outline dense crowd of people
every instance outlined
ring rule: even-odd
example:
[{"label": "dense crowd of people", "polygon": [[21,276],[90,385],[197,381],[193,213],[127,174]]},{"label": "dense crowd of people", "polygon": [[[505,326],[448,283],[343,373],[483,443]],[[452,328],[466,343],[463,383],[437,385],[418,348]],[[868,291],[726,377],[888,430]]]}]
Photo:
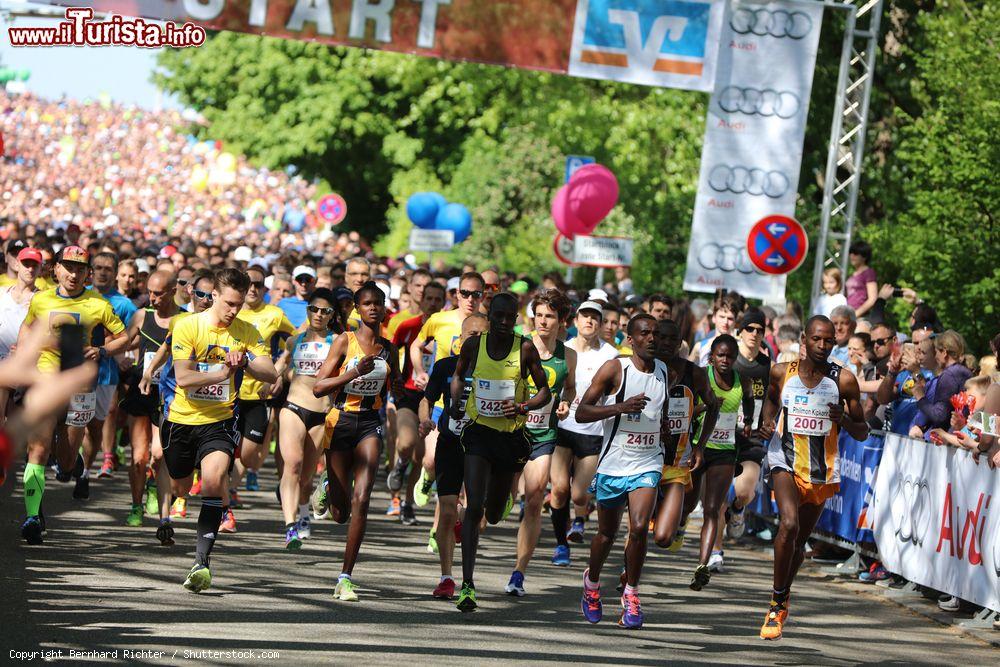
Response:
[{"label": "dense crowd of people", "polygon": [[[383,468],[392,499],[385,512],[407,526],[429,521],[428,550],[438,555],[442,573],[431,594],[472,612],[479,604],[474,578],[480,531],[520,508],[517,555],[505,594],[520,597],[549,512],[554,566],[571,566],[573,547],[593,532],[581,587],[581,613],[592,624],[602,620],[601,574],[624,518],[627,539],[619,574],[622,627],[641,628],[644,616],[637,592],[649,542],[675,553],[687,539],[688,518],[703,515],[690,588],[701,591],[724,566],[724,539],[740,539],[762,474],[778,505],[773,590],[760,637],[779,639],[789,612],[790,590],[825,502],[838,490],[838,433],[862,440],[875,428],[969,450],[1000,466],[1000,444],[988,428],[968,421],[974,409],[1000,414],[996,337],[989,354],[977,357],[914,291],[878,284],[868,244],[851,245],[851,278],[831,269],[824,275],[824,294],[808,317],[794,304],[779,312],[722,289],[710,300],[655,293],[637,294],[625,268],[600,289],[566,286],[560,274],[522,275],[491,266],[421,267],[410,257],[378,257],[356,233],[337,234],[322,225],[314,210],[315,188],[298,177],[259,169],[178,133],[179,116],[66,101],[47,102],[27,96],[1,99],[7,150],[0,173],[4,273],[0,278],[0,414],[27,453],[21,478],[26,514],[20,533],[29,545],[44,541],[46,476],[72,484],[74,499],[89,499],[91,478],[128,474],[132,497],[124,523],[139,530],[150,514],[159,544],[174,545],[174,522],[187,516],[189,499],[200,496],[195,562],[183,582],[194,593],[212,586],[211,554],[220,533],[236,532],[241,489],[258,491],[268,455],[274,453],[284,546],[298,550],[324,518],[349,525],[335,598],[357,602],[354,571],[362,552],[372,491]],[[893,297],[913,305],[907,322],[894,324],[885,312]],[[453,576],[453,552],[460,543],[462,575]],[[0,458],[0,469],[21,471],[20,460]],[[46,389],[63,377],[58,393]]]}]

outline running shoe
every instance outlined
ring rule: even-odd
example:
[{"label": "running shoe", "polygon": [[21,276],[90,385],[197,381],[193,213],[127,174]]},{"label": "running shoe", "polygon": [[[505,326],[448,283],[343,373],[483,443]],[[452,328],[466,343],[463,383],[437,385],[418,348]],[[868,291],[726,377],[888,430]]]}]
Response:
[{"label": "running shoe", "polygon": [[173,537],[174,533],[174,529],[172,525],[169,521],[163,521],[158,525],[156,532],[156,536],[162,546],[170,546],[174,545],[174,541]]},{"label": "running shoe", "polygon": [[398,497],[392,497],[386,511],[386,516],[400,516],[401,512],[401,503]]},{"label": "running shoe", "polygon": [[582,543],[584,539],[584,528],[585,524],[582,518],[579,517],[574,519],[567,533],[566,538],[569,542],[578,543]]},{"label": "running shoe", "polygon": [[197,476],[193,482],[188,495],[196,496],[201,494],[202,484],[201,476]]},{"label": "running shoe", "polygon": [[71,476],[74,478],[78,478],[82,476],[85,468],[85,462],[83,458],[82,453],[78,452],[77,458],[74,464],[74,468],[71,472]]},{"label": "running shoe", "polygon": [[145,490],[146,494],[145,505],[145,512],[151,516],[155,516],[159,514],[159,510],[158,489],[156,483],[152,479],[147,482]]},{"label": "running shoe", "polygon": [[712,551],[708,564],[708,569],[714,573],[722,573],[724,570],[724,552],[720,550],[721,551]]},{"label": "running shoe", "polygon": [[631,629],[638,629],[642,627],[643,621],[643,615],[639,598],[635,592],[630,594],[623,594],[621,598],[622,612],[621,616],[618,622],[619,626]]},{"label": "running shoe", "polygon": [[57,482],[65,483],[69,481],[72,477],[72,471],[63,471],[57,461],[53,467],[55,474],[55,478]]},{"label": "running shoe", "polygon": [[589,567],[584,572],[584,581],[583,592],[581,600],[581,608],[585,619],[591,623],[598,623],[602,618],[602,605],[599,588],[591,590],[587,587],[586,582],[589,575]]},{"label": "running shoe", "polygon": [[961,604],[958,597],[946,594],[940,596],[938,603],[939,608],[944,611],[955,612],[959,611]]},{"label": "running shoe", "polygon": [[409,462],[402,459],[397,459],[396,463],[387,475],[387,487],[392,492],[398,492],[402,489],[405,476],[409,466]]},{"label": "running shoe", "polygon": [[107,478],[112,478],[114,471],[113,455],[105,455],[102,466],[98,475],[98,477],[102,479]]},{"label": "running shoe", "polygon": [[29,516],[24,521],[21,528],[21,535],[29,545],[39,545],[43,543],[42,534],[42,526],[38,516]]},{"label": "running shoe", "polygon": [[457,604],[458,609],[464,613],[471,612],[477,609],[476,593],[474,586],[463,582],[459,597]]},{"label": "running shoe", "polygon": [[211,575],[208,567],[196,563],[191,569],[183,585],[186,589],[194,593],[199,593],[208,589],[211,585]]},{"label": "running shoe", "polygon": [[219,527],[219,532],[229,533],[233,533],[237,532],[236,522],[234,514],[231,508],[225,510]]},{"label": "running shoe", "polygon": [[691,582],[689,586],[692,590],[699,591],[707,585],[711,578],[711,571],[707,565],[699,565],[695,571]]},{"label": "running shoe", "polygon": [[186,498],[180,497],[175,499],[171,507],[170,514],[171,518],[187,518],[187,502]]},{"label": "running shoe", "polygon": [[127,461],[127,453],[125,448],[123,445],[119,444],[114,447],[114,455],[113,460],[115,469],[126,465]]},{"label": "running shoe", "polygon": [[274,455],[276,451],[277,447],[277,440],[273,439],[272,439],[269,444],[269,454]]},{"label": "running shoe", "polygon": [[568,546],[564,545],[557,545],[551,560],[552,564],[558,566],[570,566],[570,550]]},{"label": "running shoe", "polygon": [[428,539],[427,548],[428,553],[437,554],[439,553],[439,546],[437,542],[434,528],[432,527],[430,530]]},{"label": "running shoe", "polygon": [[619,582],[615,589],[619,592],[623,592],[627,583],[627,570],[623,565],[619,578]]},{"label": "running shoe", "polygon": [[298,534],[303,540],[311,537],[311,520],[308,514],[300,517],[297,524]]},{"label": "running shoe", "polygon": [[686,534],[686,524],[678,528],[671,543],[667,548],[668,551],[673,552],[678,552],[684,545]]},{"label": "running shoe", "polygon": [[881,563],[882,562],[874,561],[868,571],[862,572],[858,575],[860,581],[867,583],[875,583],[887,579],[892,575],[888,572]]},{"label": "running shoe", "polygon": [[73,492],[73,498],[78,500],[89,499],[89,477],[81,477],[76,480]]},{"label": "running shoe", "polygon": [[324,471],[319,480],[316,487],[311,495],[310,500],[314,520],[321,520],[329,517],[330,513],[328,503],[328,492],[326,472]]},{"label": "running shoe", "polygon": [[41,527],[42,534],[43,533],[47,532],[46,522],[43,509],[40,505],[38,517]]},{"label": "running shoe", "polygon": [[285,547],[289,550],[297,550],[301,548],[302,544],[302,540],[299,533],[297,524],[287,528],[285,540]]},{"label": "running shoe", "polygon": [[783,625],[787,616],[787,611],[784,603],[780,603],[772,600],[763,625],[760,631],[760,638],[767,640],[777,640],[781,638]]},{"label": "running shoe", "polygon": [[462,545],[462,532],[463,524],[461,519],[458,519],[455,524],[454,529],[455,537],[455,541],[456,545]]},{"label": "running shoe", "polygon": [[230,497],[229,507],[236,509],[242,509],[245,507],[236,489],[231,489],[229,499]]},{"label": "running shoe", "polygon": [[524,575],[520,571],[514,570],[508,583],[505,588],[505,592],[509,595],[518,597],[522,597],[525,595],[524,582]]},{"label": "running shoe", "polygon": [[455,593],[455,583],[453,579],[449,578],[442,578],[431,594],[433,597],[439,599],[444,599],[449,600],[453,598]]},{"label": "running shoe", "polygon": [[139,527],[142,525],[143,513],[143,506],[140,504],[132,504],[127,518],[125,524],[130,527]]},{"label": "running shoe", "polygon": [[430,497],[436,479],[429,476],[424,468],[422,468],[414,490],[414,495],[413,500],[417,507],[425,507],[429,501]]},{"label": "running shoe", "polygon": [[733,539],[738,539],[744,536],[746,531],[745,514],[745,508],[737,512],[730,509],[728,517],[727,530],[729,537]]},{"label": "running shoe", "polygon": [[402,524],[408,526],[415,525],[418,523],[412,503],[405,502],[400,505],[400,520]]},{"label": "running shoe", "polygon": [[503,513],[502,513],[500,521],[506,520],[512,510],[514,502],[513,495],[509,494]]},{"label": "running shoe", "polygon": [[338,582],[335,588],[334,597],[341,601],[350,602],[355,602],[359,600],[359,598],[355,590],[355,587],[351,579],[345,576],[338,579]]},{"label": "running shoe", "polygon": [[255,492],[260,490],[259,478],[257,472],[247,468],[246,474],[245,487],[247,491]]},{"label": "running shoe", "polygon": [[759,531],[756,535],[757,538],[765,542],[772,542],[774,538],[774,532],[769,528],[764,528],[763,530]]}]

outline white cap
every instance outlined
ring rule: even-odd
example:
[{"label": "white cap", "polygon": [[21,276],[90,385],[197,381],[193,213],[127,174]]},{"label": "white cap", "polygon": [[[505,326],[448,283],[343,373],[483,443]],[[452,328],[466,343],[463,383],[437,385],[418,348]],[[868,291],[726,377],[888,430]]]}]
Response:
[{"label": "white cap", "polygon": [[[267,275],[264,280],[265,288],[269,290],[272,289],[273,284],[274,280],[274,275]],[[271,305],[276,305],[275,303]]]},{"label": "white cap", "polygon": [[137,273],[144,273],[149,274],[150,270],[149,263],[145,260],[140,258],[135,260],[135,264]]},{"label": "white cap", "polygon": [[379,281],[375,284],[384,294],[387,301],[390,299],[391,289],[390,285],[384,282]]},{"label": "white cap", "polygon": [[235,260],[239,262],[249,262],[253,256],[253,252],[252,249],[246,246],[240,246],[235,249],[233,255]]},{"label": "white cap", "polygon": [[591,289],[588,294],[588,300],[593,301],[601,301],[608,302],[609,298],[608,294],[602,289]]},{"label": "white cap", "polygon": [[448,280],[447,285],[447,290],[449,291],[454,290],[458,290],[460,285],[460,277],[453,277]]},{"label": "white cap", "polygon": [[292,277],[293,279],[301,275],[308,275],[315,279],[317,278],[317,274],[314,268],[310,266],[306,265],[300,265],[295,267],[294,271],[292,273]]},{"label": "white cap", "polygon": [[592,300],[588,300],[582,303],[581,303],[576,312],[578,314],[583,310],[591,310],[596,311],[603,319],[603,308],[600,304]]}]

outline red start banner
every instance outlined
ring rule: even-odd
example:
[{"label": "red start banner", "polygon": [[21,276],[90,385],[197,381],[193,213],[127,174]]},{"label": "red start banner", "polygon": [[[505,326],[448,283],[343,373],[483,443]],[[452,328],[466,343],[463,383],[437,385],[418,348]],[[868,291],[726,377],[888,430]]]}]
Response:
[{"label": "red start banner", "polygon": [[444,59],[488,63],[657,86],[707,91],[712,89],[724,3],[707,0],[424,0],[94,0],[83,4],[76,0],[40,0],[45,4],[73,7],[85,5],[99,12],[177,22],[192,22],[207,28],[416,54]]}]

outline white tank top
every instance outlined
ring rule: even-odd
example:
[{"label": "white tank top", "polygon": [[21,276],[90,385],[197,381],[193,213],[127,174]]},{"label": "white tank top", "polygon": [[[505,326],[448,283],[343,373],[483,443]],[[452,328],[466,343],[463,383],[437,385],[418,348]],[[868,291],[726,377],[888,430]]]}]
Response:
[{"label": "white tank top", "polygon": [[570,407],[570,412],[566,419],[559,423],[559,428],[580,434],[600,436],[602,432],[602,422],[581,423],[577,422],[575,416],[577,406],[592,382],[597,372],[605,362],[618,357],[618,352],[615,347],[602,340],[599,349],[588,348],[582,352],[576,351],[577,357],[575,375],[576,397]]},{"label": "white tank top", "polygon": [[624,414],[603,421],[604,442],[597,469],[598,473],[615,476],[627,476],[661,471],[663,463],[663,448],[661,442],[661,425],[665,403],[669,390],[667,365],[656,359],[652,373],[641,373],[635,366],[631,358],[619,358],[622,369],[622,383],[611,402],[617,403],[636,395],[643,394],[649,399],[642,412]]},{"label": "white tank top", "polygon": [[10,350],[16,343],[20,327],[26,316],[31,301],[19,305],[12,296],[12,286],[0,291],[0,359],[10,356]]}]

